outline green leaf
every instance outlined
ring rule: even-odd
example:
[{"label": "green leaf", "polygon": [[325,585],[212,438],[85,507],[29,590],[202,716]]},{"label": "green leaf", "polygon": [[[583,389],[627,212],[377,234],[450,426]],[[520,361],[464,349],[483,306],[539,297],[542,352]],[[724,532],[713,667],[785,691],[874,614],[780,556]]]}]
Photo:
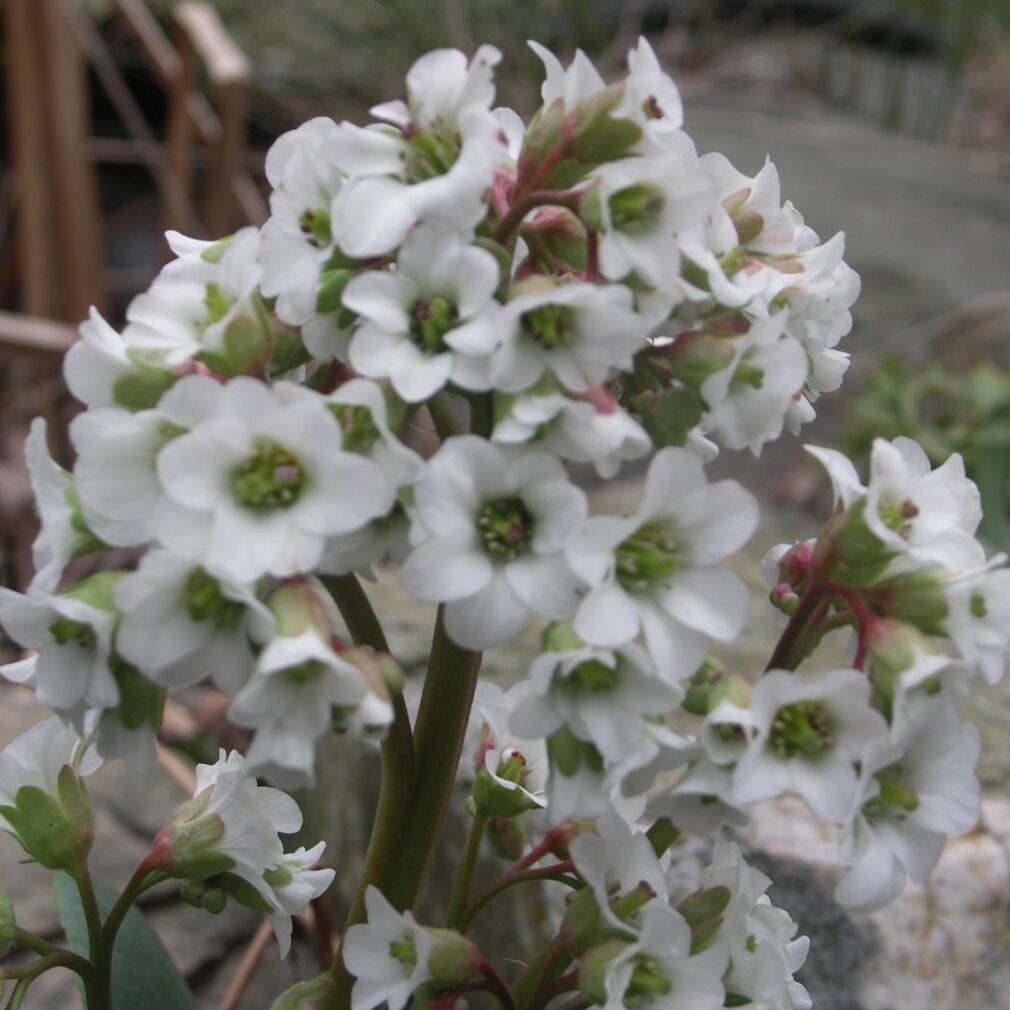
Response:
[{"label": "green leaf", "polygon": [[[197,1010],[197,1006],[184,980],[176,968],[157,935],[142,914],[134,906],[126,915],[118,934],[113,956],[112,1010]],[[88,937],[84,916],[76,886],[66,873],[57,873],[54,877],[58,914],[66,932],[70,948],[83,956],[88,956]],[[104,919],[116,901],[119,894],[109,885],[97,879],[95,886],[98,904]]]}]

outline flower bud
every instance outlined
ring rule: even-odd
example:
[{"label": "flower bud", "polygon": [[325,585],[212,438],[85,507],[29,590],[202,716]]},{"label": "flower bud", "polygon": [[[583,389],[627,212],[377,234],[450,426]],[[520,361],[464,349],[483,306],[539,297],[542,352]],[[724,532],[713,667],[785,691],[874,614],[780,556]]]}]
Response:
[{"label": "flower bud", "polygon": [[[475,779],[472,794],[475,806],[478,811],[496,817],[515,817],[531,809],[535,806],[520,787],[528,774],[525,758],[519,753],[514,752],[503,754],[493,777],[486,767],[481,768]],[[514,783],[514,787],[510,788],[504,783]]]},{"label": "flower bud", "polygon": [[587,261],[586,230],[577,216],[569,209],[558,207],[547,207],[538,211],[531,221],[526,222],[523,227],[524,234],[529,240],[532,236],[539,245],[556,259],[576,272],[585,271]]},{"label": "flower bud", "polygon": [[479,975],[482,958],[480,952],[472,942],[452,930],[428,927],[424,930],[429,936],[436,937],[439,941],[431,950],[428,957],[428,968],[432,981],[443,986],[454,986],[473,979]]},{"label": "flower bud", "polygon": [[656,448],[668,446],[684,446],[689,433],[701,420],[702,404],[697,394],[687,387],[676,386],[657,392],[651,389],[634,396],[633,407]]},{"label": "flower bud", "polygon": [[5,956],[13,945],[15,934],[15,915],[13,905],[10,898],[5,891],[0,890],[0,957]]},{"label": "flower bud", "polygon": [[693,389],[700,389],[707,379],[728,367],[734,357],[734,347],[728,340],[721,336],[702,331],[690,331],[680,335],[670,347],[666,356],[666,360],[674,377]]},{"label": "flower bud", "polygon": [[791,587],[796,587],[804,580],[816,553],[816,541],[810,540],[796,544],[783,554],[778,563],[781,576],[784,582]]},{"label": "flower bud", "polygon": [[865,521],[865,503],[860,501],[849,511],[847,519],[835,535],[834,546],[835,554],[838,560],[834,575],[840,581],[865,585],[886,568],[891,556],[887,548],[871,531]]},{"label": "flower bud", "polygon": [[205,812],[211,796],[206,790],[181,806],[157,838],[153,847],[154,865],[173,877],[184,879],[204,880],[231,869],[235,864],[231,858],[218,850],[217,845],[225,835],[225,823],[219,815]]},{"label": "flower bud", "polygon": [[770,603],[787,616],[792,616],[798,607],[800,597],[789,583],[782,582],[776,585],[769,595]]},{"label": "flower bud", "polygon": [[567,150],[573,158],[588,165],[593,166],[624,157],[641,138],[642,130],[630,120],[612,117],[610,113],[621,99],[623,92],[623,83],[616,83],[597,92],[578,104],[570,114],[565,125],[571,129],[571,139],[567,145]]},{"label": "flower bud", "polygon": [[689,713],[699,716],[705,716],[714,706],[710,702],[712,692],[725,674],[725,669],[722,663],[715,657],[709,655],[687,683],[685,696],[681,706]]},{"label": "flower bud", "polygon": [[176,375],[167,370],[147,366],[137,365],[135,370],[121,376],[112,384],[112,394],[115,401],[119,406],[134,412],[155,407],[163,394],[175,383]]},{"label": "flower bud", "polygon": [[310,629],[316,629],[324,639],[328,640],[332,633],[333,617],[326,602],[328,595],[313,578],[288,582],[275,591],[265,603],[276,619],[276,633],[281,636],[296,636]]},{"label": "flower bud", "polygon": [[886,601],[889,614],[899,620],[908,622],[927,635],[946,636],[944,624],[949,612],[949,606],[941,573],[937,570],[926,570],[907,573],[886,583]]},{"label": "flower bud", "polygon": [[313,1010],[325,997],[327,992],[333,985],[333,979],[327,971],[314,978],[296,984],[281,994],[271,1006],[270,1010]]}]

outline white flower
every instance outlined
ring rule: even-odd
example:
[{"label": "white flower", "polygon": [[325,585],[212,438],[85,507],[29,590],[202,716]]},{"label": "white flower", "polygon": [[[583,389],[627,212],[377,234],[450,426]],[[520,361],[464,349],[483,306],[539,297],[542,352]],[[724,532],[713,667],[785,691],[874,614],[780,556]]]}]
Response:
[{"label": "white flower", "polygon": [[705,380],[700,389],[700,394],[707,408],[700,427],[730,449],[749,448],[754,455],[759,455],[763,444],[779,436],[791,404],[802,389],[808,370],[807,356],[799,342],[783,335],[784,317],[780,315],[766,320],[751,323],[749,331],[741,336],[724,338],[733,349],[733,358],[727,366]]},{"label": "white flower", "polygon": [[[93,708],[115,708],[120,701],[119,689],[111,669],[112,639],[116,618],[112,598],[113,584],[119,573],[100,573],[58,595],[36,586],[30,587],[25,595],[0,587],[0,624],[17,643],[38,653],[31,660],[31,673],[39,702],[61,713]],[[26,671],[15,673],[20,680]]]},{"label": "white flower", "polygon": [[1,808],[14,805],[18,791],[26,786],[38,789],[55,799],[59,795],[58,780],[63,767],[69,765],[81,776],[89,775],[101,766],[102,760],[95,750],[71,728],[52,715],[21,734],[0,751],[0,818],[4,817]]},{"label": "white flower", "polygon": [[683,830],[699,835],[711,835],[724,823],[742,827],[749,819],[748,807],[736,798],[733,788],[733,769],[715,763],[703,755],[694,757],[674,785],[650,798],[647,809],[650,814],[657,817],[668,817]]},{"label": "white flower", "polygon": [[965,475],[963,460],[959,454],[954,454],[934,471],[922,447],[909,438],[899,437],[891,442],[878,438],[873,443],[866,497],[865,521],[871,532],[893,553],[906,556],[915,567],[931,563],[957,568],[976,554],[975,530],[981,518],[979,490]]},{"label": "white flower", "polygon": [[36,506],[40,519],[40,530],[33,544],[32,551],[36,573],[33,582],[41,588],[49,590],[55,589],[66,566],[71,559],[100,547],[101,543],[84,523],[73,477],[53,460],[49,453],[47,441],[47,425],[44,418],[38,417],[32,421],[29,435],[25,443],[25,458]]},{"label": "white flower", "polygon": [[633,311],[631,290],[619,284],[599,285],[576,281],[559,284],[537,281],[516,289],[512,298],[481,326],[471,327],[456,343],[471,353],[492,353],[491,379],[495,389],[513,393],[533,386],[549,369],[565,389],[580,393],[609,379],[615,370],[631,370],[633,355],[645,346],[648,328],[643,318]]},{"label": "white flower", "polygon": [[281,909],[280,913],[271,914],[270,919],[279,945],[281,958],[285,958],[290,948],[292,930],[291,917],[301,913],[309,903],[322,895],[331,886],[336,872],[330,868],[314,868],[320,860],[325,847],[325,842],[320,842],[309,850],[303,847],[284,855],[279,865],[267,871],[266,878]]},{"label": "white flower", "polygon": [[951,705],[940,699],[923,699],[912,711],[903,731],[868,745],[862,755],[859,788],[840,840],[841,857],[850,866],[836,886],[836,900],[860,913],[879,908],[899,895],[907,880],[921,882],[930,874],[941,854],[946,835],[966,833],[974,826],[979,813],[980,787],[974,771],[981,750],[978,729],[961,719]]},{"label": "white flower", "polygon": [[138,378],[165,387],[171,384],[173,374],[166,367],[164,355],[154,351],[143,351],[131,345],[92,306],[88,319],[79,326],[80,340],[72,345],[63,360],[63,371],[68,388],[74,397],[90,407],[122,406],[116,394],[122,395],[123,384]]},{"label": "white flower", "polygon": [[152,530],[164,520],[163,513],[179,514],[179,506],[168,500],[155,468],[157,456],[163,447],[213,412],[220,394],[220,385],[208,377],[190,376],[181,380],[160,398],[156,407],[134,413],[116,408],[92,409],[76,417],[70,425],[70,436],[77,454],[74,476],[83,515],[89,527],[106,543],[117,546],[145,545],[152,537]]},{"label": "white flower", "polygon": [[365,896],[368,922],[351,926],[342,944],[344,965],[355,978],[351,996],[351,1010],[371,1010],[383,1003],[391,1010],[402,1010],[416,989],[432,978],[428,961],[439,939],[418,924],[409,910],[402,913],[397,912],[374,885],[368,885]]},{"label": "white flower", "polygon": [[448,439],[431,460],[415,491],[411,533],[414,549],[403,564],[402,575],[409,592],[420,598],[444,603],[447,633],[459,644],[472,649],[504,644],[518,633],[529,610],[555,620],[570,617],[575,605],[575,579],[561,551],[570,528],[586,515],[585,494],[571,483],[558,459],[538,450],[509,455],[478,437],[465,436]]},{"label": "white flower", "polygon": [[321,271],[325,270],[334,250],[330,226],[331,206],[344,181],[335,156],[341,135],[337,123],[325,117],[316,117],[278,138],[267,152],[265,164],[266,175],[273,189],[270,198],[271,216],[262,229],[260,252],[263,274],[260,289],[265,297],[276,297],[276,314],[287,323],[302,326],[317,316],[317,294]]},{"label": "white flower", "polygon": [[214,413],[163,447],[157,458],[157,475],[172,506],[155,517],[154,533],[166,546],[244,582],[266,573],[281,576],[312,569],[320,559],[326,537],[353,531],[389,511],[396,491],[384,473],[370,461],[342,450],[340,427],[321,399],[291,394],[286,383],[271,387],[241,376],[223,386]]},{"label": "white flower", "polygon": [[946,594],[950,610],[943,624],[964,660],[976,663],[990,685],[998,683],[1003,676],[1007,651],[1010,646],[1010,569],[998,568],[964,579],[953,579],[947,584]]},{"label": "white flower", "polygon": [[188,253],[165,267],[148,290],[135,298],[127,309],[127,325],[122,338],[131,348],[158,355],[170,367],[177,367],[207,352],[227,354],[226,337],[231,327],[262,327],[261,310],[256,305],[262,272],[258,257],[260,241],[258,229],[250,226],[237,232],[220,251],[208,248]]},{"label": "white flower", "polygon": [[700,954],[690,955],[692,937],[690,927],[681,915],[668,905],[657,901],[649,904],[642,914],[641,930],[637,938],[620,952],[611,963],[604,979],[605,1000],[600,998],[604,993],[589,993],[590,997],[605,1010],[622,1010],[630,1005],[651,1010],[715,1010],[722,1007],[725,994],[721,979],[726,963],[726,950],[718,945]]},{"label": "white flower", "polygon": [[707,484],[702,464],[690,450],[669,447],[656,454],[649,469],[642,501],[634,517],[599,516],[590,518],[572,533],[564,548],[570,565],[590,586],[576,613],[575,628],[581,638],[592,645],[611,646],[629,642],[641,631],[661,677],[673,682],[692,674],[705,657],[710,639],[729,640],[741,631],[749,604],[744,584],[720,561],[745,543],[757,523],[757,505],[752,496],[733,480]]},{"label": "white flower", "polygon": [[819,816],[837,822],[844,821],[857,787],[856,763],[869,743],[886,737],[887,725],[880,713],[870,707],[870,683],[866,676],[858,670],[840,670],[822,674],[807,675],[774,670],[763,675],[754,686],[750,708],[753,724],[751,739],[735,767],[733,785],[736,798],[745,803],[755,802],[791,791],[799,793]]},{"label": "white flower", "polygon": [[603,164],[588,179],[597,186],[583,202],[594,211],[598,219],[590,222],[600,232],[599,267],[604,277],[617,281],[632,275],[653,288],[673,287],[680,269],[680,249],[677,236],[680,231],[698,224],[712,210],[715,192],[710,181],[699,169],[695,160],[671,149],[657,156],[627,158]]},{"label": "white flower", "polygon": [[349,282],[343,293],[343,304],[361,317],[349,344],[349,361],[358,372],[373,378],[389,378],[396,392],[408,402],[424,401],[450,381],[467,389],[487,389],[490,385],[488,354],[468,354],[459,339],[471,323],[478,326],[497,305],[493,297],[499,283],[499,268],[490,252],[467,243],[445,226],[425,223],[413,231],[400,249],[396,271],[373,271],[362,273]]},{"label": "white flower", "polygon": [[852,462],[839,451],[828,448],[806,445],[805,450],[822,464],[827,473],[832,486],[835,504],[847,509],[865,497],[866,490]]},{"label": "white flower", "polygon": [[229,719],[238,725],[257,728],[246,757],[249,769],[288,789],[301,787],[314,782],[315,742],[333,725],[333,708],[353,708],[365,697],[366,687],[357,669],[339,656],[316,628],[311,627],[297,634],[277,634],[265,647],[259,657],[253,675],[238,694],[228,711]]},{"label": "white flower", "polygon": [[483,730],[476,763],[478,781],[483,773],[490,780],[489,792],[504,794],[504,807],[514,812],[546,806],[544,793],[547,777],[547,751],[543,740],[519,735],[512,727],[514,710],[524,696],[526,685],[520,682],[507,693],[491,682],[482,682],[474,703],[475,715],[483,721]]},{"label": "white flower", "polygon": [[284,910],[264,874],[282,864],[285,855],[278,833],[291,834],[301,828],[302,816],[295,801],[278,789],[258,786],[246,766],[244,758],[236,750],[228,753],[221,749],[217,763],[197,765],[194,797],[176,811],[153,850],[162,856],[165,870],[172,875],[203,880],[222,872],[234,874],[253,887],[269,906],[279,912]]},{"label": "white flower", "polygon": [[804,987],[793,979],[793,974],[804,964],[809,946],[808,937],[796,937],[797,926],[786,912],[772,905],[765,892],[773,881],[744,862],[738,846],[718,838],[712,860],[702,876],[704,888],[727,887],[730,891],[730,901],[722,916],[722,922],[717,937],[729,946],[730,968],[723,980],[727,992],[756,1010],[809,1010],[812,1004]]},{"label": "white flower", "polygon": [[319,567],[321,571],[332,574],[343,574],[363,568],[388,556],[400,562],[409,550],[407,535],[409,523],[401,501],[410,496],[412,486],[420,477],[426,465],[421,457],[406,445],[390,430],[386,397],[378,385],[365,379],[352,379],[326,397],[326,402],[342,429],[343,448],[372,460],[397,487],[397,498],[388,514],[378,518],[355,532],[331,538],[327,541]]},{"label": "white flower", "polygon": [[605,82],[582,49],[577,49],[572,62],[566,70],[556,56],[545,47],[535,41],[528,41],[529,45],[544,64],[545,78],[541,87],[541,95],[544,106],[549,106],[559,99],[563,102],[566,111],[570,111],[575,105],[605,89]]},{"label": "white flower", "polygon": [[611,908],[611,903],[640,890],[643,897],[642,905],[652,900],[667,901],[667,889],[665,873],[647,835],[640,831],[633,831],[619,815],[611,813],[598,819],[593,832],[585,831],[577,835],[569,845],[569,852],[577,870],[592,890],[599,909],[613,925],[619,928],[627,928],[627,923],[618,917]]},{"label": "white flower", "polygon": [[249,586],[224,576],[215,576],[191,560],[164,549],[154,549],[145,554],[135,572],[125,575],[116,587],[116,602],[122,615],[116,636],[116,649],[122,657],[143,671],[150,679],[167,687],[182,687],[209,674],[219,688],[230,697],[247,681],[256,659],[249,639],[264,640],[271,634],[273,618]]},{"label": "white flower", "polygon": [[616,115],[626,117],[643,127],[647,135],[659,138],[681,128],[683,121],[683,109],[680,94],[673,80],[663,71],[655,54],[645,37],[640,37],[636,47],[629,49],[627,58],[628,72],[621,100],[615,111]]},{"label": "white flower", "polygon": [[642,718],[671,711],[679,702],[683,692],[658,677],[648,654],[633,642],[613,650],[575,643],[569,648],[546,652],[537,657],[531,665],[527,691],[514,712],[511,725],[515,731],[526,737],[548,737],[564,726],[578,739],[594,745],[607,762],[621,762],[635,750],[643,737]]},{"label": "white flower", "polygon": [[639,458],[651,452],[652,442],[645,430],[625,411],[603,387],[596,387],[586,394],[586,399],[573,398],[556,391],[539,392],[536,387],[512,399],[504,397],[498,402],[508,405],[508,412],[497,421],[491,436],[491,441],[506,445],[535,442],[564,459],[574,462],[591,463],[599,476],[605,480],[615,476],[624,461]]}]

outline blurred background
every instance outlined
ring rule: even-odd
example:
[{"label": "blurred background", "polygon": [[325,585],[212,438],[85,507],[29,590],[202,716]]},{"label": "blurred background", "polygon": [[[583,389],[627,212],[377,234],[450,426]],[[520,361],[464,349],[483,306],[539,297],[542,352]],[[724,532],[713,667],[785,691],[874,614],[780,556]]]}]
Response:
[{"label": "blurred background", "polygon": [[[401,95],[408,66],[429,48],[494,43],[503,51],[498,99],[528,117],[538,105],[541,68],[525,41],[538,38],[566,59],[581,46],[610,78],[622,73],[626,48],[644,33],[683,91],[687,128],[701,151],[720,150],[750,176],[769,154],[779,168],[784,191],[823,238],[845,229],[848,261],[864,279],[853,331],[840,346],[854,357],[842,391],[823,397],[802,439],[865,455],[874,435],[913,434],[937,461],[958,450],[984,493],[985,535],[995,549],[1010,542],[1010,0],[211,0],[5,0],[2,6],[3,95],[0,128],[0,583],[19,589],[28,582],[35,521],[20,449],[32,415],[47,415],[54,454],[69,465],[66,425],[74,411],[60,379],[60,359],[92,304],[119,326],[131,298],[148,285],[166,259],[165,228],[213,238],[267,217],[264,153],[278,135],[314,115],[363,120],[372,104]],[[821,913],[828,900],[809,875],[796,877],[792,899],[818,952],[805,978],[821,1010],[899,1010],[916,1007],[998,1010],[1010,983],[1010,872],[998,887],[982,874],[994,917],[974,917],[965,932],[981,930],[998,967],[937,959],[939,975],[981,981],[923,990],[882,981],[878,1000],[849,984],[854,974],[880,975],[874,939],[839,913]],[[764,525],[740,567],[755,584],[755,616],[761,604],[756,562],[772,543],[815,533],[830,505],[821,474],[804,461],[799,439],[786,436],[758,458],[727,452],[714,466],[743,480],[763,500]],[[241,1003],[228,996],[256,923],[232,910],[219,920],[150,908],[204,1007],[262,1007],[298,967],[265,966]],[[116,877],[179,795],[172,783],[156,787],[117,773],[97,789],[114,826],[102,846],[100,871]],[[1010,687],[972,702],[986,741],[982,773],[991,795],[1005,795],[1010,778]],[[426,612],[397,593],[391,579],[374,588],[389,612],[394,650],[410,672],[424,665]],[[212,699],[193,695],[169,711],[165,735],[204,757],[225,729]],[[19,693],[0,687],[0,744],[38,716]],[[371,802],[355,794],[340,809],[339,834],[348,851],[362,842]],[[39,931],[58,929],[30,874],[17,904]],[[770,630],[759,621],[735,658],[743,666],[768,656]],[[533,645],[527,640],[495,660],[504,677],[518,674]],[[68,990],[38,984],[32,1006],[67,1009]],[[344,751],[334,756],[334,803],[340,803],[354,756]],[[605,492],[631,504],[637,492],[634,483]]]}]

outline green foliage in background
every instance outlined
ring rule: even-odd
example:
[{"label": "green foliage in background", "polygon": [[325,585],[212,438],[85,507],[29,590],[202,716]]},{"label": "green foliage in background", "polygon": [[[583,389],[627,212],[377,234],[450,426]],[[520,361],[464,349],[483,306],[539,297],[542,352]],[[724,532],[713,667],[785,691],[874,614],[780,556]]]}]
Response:
[{"label": "green foliage in background", "polygon": [[920,442],[935,466],[955,451],[962,454],[968,474],[979,486],[984,514],[981,536],[997,547],[1010,550],[1010,372],[982,363],[961,374],[953,374],[936,365],[917,369],[898,359],[889,360],[875,373],[866,392],[852,405],[849,425],[843,437],[843,450],[857,458],[868,458],[874,436],[890,439],[903,434]]}]

